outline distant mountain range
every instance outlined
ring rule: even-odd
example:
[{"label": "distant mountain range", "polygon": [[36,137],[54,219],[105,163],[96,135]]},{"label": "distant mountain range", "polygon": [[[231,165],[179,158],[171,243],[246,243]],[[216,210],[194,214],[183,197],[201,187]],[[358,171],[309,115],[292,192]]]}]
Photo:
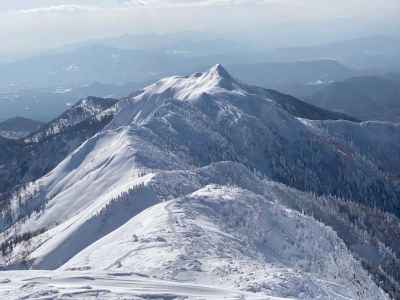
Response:
[{"label": "distant mountain range", "polygon": [[384,36],[372,36],[368,37],[336,42],[322,45],[303,47],[282,48],[276,50],[271,53],[271,59],[283,61],[305,60],[326,59],[336,60],[352,68],[364,70],[373,70],[382,72],[397,71],[400,69],[400,62],[398,54],[400,50],[400,39]]},{"label": "distant mountain range", "polygon": [[323,86],[309,97],[304,97],[308,102],[326,109],[342,112],[356,117],[362,120],[374,120],[400,122],[400,80],[393,77],[364,76],[347,79],[345,80],[327,84]]},{"label": "distant mountain range", "polygon": [[208,57],[198,58],[195,63],[191,58],[178,54],[155,50],[131,49],[122,49],[101,45],[86,45],[83,46],[50,53],[16,62],[0,65],[0,88],[5,89],[11,85],[23,88],[44,88],[56,86],[79,86],[97,81],[108,84],[125,84],[131,82],[144,82],[160,78],[173,72],[186,71],[211,62],[213,58]]},{"label": "distant mountain range", "polygon": [[354,76],[359,73],[333,60],[311,60],[309,61],[277,62],[265,62],[249,64],[235,64],[227,66],[231,73],[245,81],[255,85],[276,89],[287,92],[291,87],[302,86],[314,87],[315,86],[325,85],[329,83],[343,80]]},{"label": "distant mountain range", "polygon": [[42,122],[36,121],[30,119],[19,117],[15,117],[0,123],[0,136],[10,139],[19,139],[23,138],[27,136],[31,133],[38,130],[43,124]]},{"label": "distant mountain range", "polygon": [[82,99],[91,96],[107,98],[121,98],[127,96],[134,91],[143,87],[144,83],[130,83],[123,85],[102,84],[97,82],[92,84],[80,86],[57,87],[53,87],[37,89],[30,89],[16,90],[0,93],[0,105],[8,108],[5,110],[0,110],[0,120],[6,120],[11,114],[42,121],[47,122],[53,119],[75,104],[78,99]]},{"label": "distant mountain range", "polygon": [[[85,42],[55,50],[42,55],[6,64],[0,64],[0,90],[7,88],[11,84],[22,88],[46,88],[50,86],[74,86],[91,83],[95,81],[111,84],[125,84],[129,82],[147,82],[180,73],[193,72],[200,68],[220,62],[230,66],[238,65],[231,70],[246,79],[253,74],[258,73],[264,62],[273,63],[284,63],[304,61],[317,61],[314,67],[317,71],[314,77],[309,66],[297,63],[293,66],[283,65],[268,65],[264,67],[276,67],[277,76],[269,79],[272,83],[281,83],[284,73],[289,70],[296,74],[286,73],[289,78],[299,79],[302,72],[310,83],[332,77],[342,79],[350,72],[349,68],[364,72],[372,72],[379,73],[400,70],[398,55],[400,48],[400,41],[393,38],[381,36],[352,40],[317,46],[277,49],[256,48],[221,39],[204,38],[200,40],[193,40],[183,35],[167,36],[163,39],[159,36],[128,36]],[[330,64],[324,73],[323,63],[328,61],[336,61],[348,68]],[[264,78],[265,82],[269,84],[268,78]],[[275,85],[266,87],[279,88]]]}]

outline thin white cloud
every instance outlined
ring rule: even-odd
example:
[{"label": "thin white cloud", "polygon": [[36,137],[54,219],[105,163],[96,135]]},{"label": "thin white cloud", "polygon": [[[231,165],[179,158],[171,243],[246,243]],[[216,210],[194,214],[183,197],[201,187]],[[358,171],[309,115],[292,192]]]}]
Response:
[{"label": "thin white cloud", "polygon": [[249,5],[249,6],[266,4],[287,2],[292,0],[114,0],[112,1],[98,1],[95,3],[92,1],[80,1],[84,4],[64,4],[34,7],[10,10],[7,12],[13,14],[20,14],[24,15],[35,14],[65,14],[84,13],[82,12],[120,11],[133,9],[143,7],[153,8],[172,7],[193,8],[198,7],[221,6],[226,6]]},{"label": "thin white cloud", "polygon": [[232,5],[258,5],[267,4],[275,2],[277,3],[282,2],[286,2],[289,0],[126,0],[121,2],[125,7],[130,6],[151,6],[155,7],[176,6],[184,7],[203,6],[211,6]]},{"label": "thin white cloud", "polygon": [[177,0],[167,0],[163,1],[157,0],[120,0],[118,1],[110,1],[105,3],[100,1],[94,5],[70,4],[51,5],[9,10],[8,13],[15,14],[29,15],[32,14],[55,14],[53,13],[62,14],[66,13],[68,14],[97,11],[108,10],[127,10],[142,7],[152,7],[156,8],[165,7],[184,7],[203,6],[218,5],[237,4],[239,0],[189,0],[185,1]]},{"label": "thin white cloud", "polygon": [[27,9],[23,9],[10,11],[10,13],[21,14],[27,14],[60,13],[75,13],[93,11],[100,9],[99,7],[93,6],[87,6],[81,5],[74,4],[70,5],[57,5],[45,7],[40,7]]}]

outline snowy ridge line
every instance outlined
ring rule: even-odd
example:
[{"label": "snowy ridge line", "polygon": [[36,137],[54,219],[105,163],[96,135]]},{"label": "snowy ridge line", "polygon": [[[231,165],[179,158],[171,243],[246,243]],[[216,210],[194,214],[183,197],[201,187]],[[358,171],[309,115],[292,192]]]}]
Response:
[{"label": "snowy ridge line", "polygon": [[81,100],[57,118],[48,123],[44,126],[24,139],[25,143],[37,143],[51,136],[59,134],[68,128],[75,126],[82,122],[92,119],[100,122],[107,117],[111,117],[116,110],[112,108],[118,101],[114,99],[110,99],[94,97],[88,97]]},{"label": "snowy ridge line", "polygon": [[[133,273],[93,273],[81,271],[77,272],[66,271],[60,272],[36,271],[27,271],[23,274],[11,271],[0,273],[0,280],[1,284],[7,283],[9,287],[0,289],[0,295],[6,295],[11,300],[23,297],[33,298],[43,296],[57,298],[80,299],[117,299],[126,298],[138,300],[153,298],[162,299],[181,298],[190,299],[239,300],[243,299],[252,300],[280,300],[284,298],[262,296],[235,290],[219,288],[211,286],[200,285],[169,281],[163,281],[136,275]],[[28,284],[32,284],[32,288],[27,289]]]},{"label": "snowy ridge line", "polygon": [[[208,71],[185,77],[167,78],[116,104],[113,119],[105,128],[82,144],[51,171],[31,186],[41,186],[36,200],[26,195],[12,202],[16,216],[25,216],[0,234],[0,243],[14,234],[22,235],[32,231],[45,230],[15,244],[0,263],[5,268],[25,267],[59,272],[71,270],[90,274],[100,282],[99,273],[136,273],[161,280],[208,286],[218,286],[226,290],[240,290],[252,296],[303,299],[389,299],[375,282],[379,276],[372,278],[344,243],[350,239],[344,234],[347,224],[342,229],[334,222],[340,218],[321,213],[313,217],[299,213],[302,204],[317,203],[305,212],[310,214],[324,208],[316,194],[352,195],[353,200],[369,200],[363,196],[372,190],[371,201],[379,195],[385,208],[395,204],[391,195],[396,195],[391,182],[387,181],[374,163],[368,163],[342,138],[329,135],[315,129],[326,121],[303,121],[305,116],[325,120],[329,114],[279,93],[245,85],[233,79],[222,66],[218,65]],[[46,203],[38,213],[28,207],[36,202]],[[112,298],[116,296],[102,290],[96,296]],[[300,192],[281,183],[315,193]],[[351,155],[345,157],[342,150],[351,151]],[[355,245],[351,250],[357,253]]]},{"label": "snowy ridge line", "polygon": [[[228,181],[231,186],[236,184],[241,185],[245,184],[246,185],[250,188],[254,190],[258,190],[261,191],[265,189],[263,184],[257,183],[257,180],[252,179],[247,182],[249,182],[247,185],[243,179],[247,178],[252,173],[248,171],[249,175],[245,174],[247,173],[242,171],[240,172],[236,172],[239,170],[246,170],[246,168],[242,167],[238,164],[234,164],[227,162],[223,163],[219,163],[212,167],[213,166],[208,166],[197,171],[194,173],[198,173],[202,174],[206,178],[211,175],[209,174],[215,174],[212,176],[215,176],[216,182],[221,181],[216,179],[219,178],[227,178]],[[157,176],[153,177],[153,181],[152,185],[157,186],[159,186],[159,190],[164,191],[165,194],[165,188],[160,188],[160,184],[164,182],[166,186],[185,186],[185,183],[184,185],[180,184],[174,180],[175,176],[172,176],[171,172],[164,172],[165,176],[158,177],[160,178],[156,180]],[[79,263],[75,264],[72,261],[62,268],[69,269],[77,269],[82,268],[83,270],[88,269],[88,265]],[[157,239],[152,242],[151,241],[152,239],[148,240],[147,238],[143,238],[143,242],[146,244],[151,243],[158,243]],[[231,187],[226,187],[226,191],[221,193],[222,197],[226,197],[224,195],[228,193],[226,192],[230,190],[233,188],[233,190],[237,189],[238,188]],[[211,230],[210,233],[212,234],[216,234],[217,236],[221,236],[220,235],[221,230]],[[191,232],[191,234],[195,234],[196,230],[187,226],[182,227],[184,228],[190,228],[189,232]],[[171,185],[165,182],[165,179],[168,179],[176,184]],[[178,245],[186,244],[181,242],[180,242],[175,245],[174,245],[173,249],[175,249],[180,246]],[[181,179],[186,179],[186,182],[188,177],[189,176],[184,175],[183,173]],[[279,199],[274,196],[271,195],[271,200],[272,198],[274,202],[275,200]],[[140,235],[138,233],[139,244],[142,239]],[[223,234],[224,237],[228,237],[232,235],[230,234]],[[97,249],[100,248],[95,243],[93,247]],[[230,173],[233,175],[237,174],[236,176],[232,177],[231,178],[228,174]],[[269,195],[268,189],[263,192],[267,195]],[[83,237],[82,236],[79,232],[76,232],[77,236]],[[293,239],[293,235],[290,235],[286,238]],[[273,251],[270,253],[279,253],[282,251]],[[114,216],[118,215],[117,211],[114,210]],[[188,201],[184,200],[180,203],[184,204]],[[64,243],[68,244],[68,240],[64,239]],[[124,240],[119,238],[117,240],[122,242]],[[160,238],[161,244],[164,238]],[[233,237],[233,241],[237,241],[237,239]],[[109,268],[110,264],[107,264],[106,268]],[[247,206],[252,205],[250,201]],[[132,231],[130,229],[130,236],[132,235]],[[249,233],[244,233],[243,237],[244,236],[245,236]],[[150,247],[149,249],[147,246],[146,251],[149,251]],[[160,252],[160,248],[156,248],[158,252],[159,250]],[[225,257],[227,255],[221,255],[221,257]],[[140,246],[139,248],[134,251],[139,251]],[[107,255],[109,256],[109,251],[107,251]],[[79,258],[73,258],[73,261],[77,259]],[[151,264],[149,265],[154,265],[156,266],[158,264]],[[83,253],[85,253],[85,251],[90,251],[88,250],[84,250]],[[152,235],[154,235],[154,231],[152,231]],[[242,212],[242,209],[237,210]],[[88,211],[93,211],[93,209],[91,210],[89,209]],[[269,231],[271,230],[267,230],[267,235]],[[185,171],[188,172],[194,172],[192,171]],[[189,182],[193,181],[192,180],[191,178]],[[262,209],[258,209],[258,210],[263,211]],[[108,216],[108,220],[110,216],[111,218],[111,215]],[[227,172],[223,170],[227,170],[229,172]],[[177,171],[181,173],[183,172],[181,171]],[[245,192],[245,195],[247,195],[247,192]],[[172,202],[169,202],[165,204],[168,204]],[[223,216],[225,214],[219,214]],[[72,228],[69,225],[68,228]],[[308,229],[308,226],[304,227]],[[114,257],[112,254],[110,257]],[[100,260],[104,262],[104,259]],[[91,269],[94,267],[90,267],[89,269]],[[208,226],[204,228],[209,228]],[[250,253],[254,251],[249,251]],[[224,175],[225,172],[225,176],[220,176]],[[205,180],[201,180],[199,181],[203,181]],[[273,214],[276,215],[276,213]],[[47,248],[46,245],[45,248]],[[326,253],[323,254],[326,255]],[[249,273],[251,273],[250,270]],[[243,175],[238,175],[241,174]],[[122,225],[125,226],[127,225]],[[151,226],[150,229],[152,228]],[[250,230],[253,231],[255,230]],[[242,268],[244,267],[243,265]],[[181,225],[182,226],[182,222]]]},{"label": "snowy ridge line", "polygon": [[[357,276],[365,276],[361,282],[370,280],[367,274],[353,258],[344,245],[330,228],[316,222],[310,217],[306,217],[282,207],[248,191],[237,188],[211,185],[203,188],[183,198],[162,203],[146,210],[115,231],[84,250],[65,265],[61,269],[72,269],[78,266],[95,271],[109,268],[126,271],[134,269],[139,273],[152,274],[167,280],[188,280],[206,284],[216,284],[229,287],[235,286],[248,291],[274,296],[285,295],[285,288],[279,285],[280,280],[289,280],[294,298],[302,298],[299,292],[305,284],[309,290],[306,299],[318,296],[340,300],[330,288],[337,289],[337,285],[342,286],[342,294],[351,298],[357,295],[369,295],[370,299],[380,299],[384,294],[372,294],[373,288],[362,285],[350,296],[353,284],[357,286]],[[327,286],[322,286],[314,278],[326,277]],[[261,252],[260,245],[268,240],[269,246]],[[280,271],[285,273],[284,279],[279,277]],[[159,259],[167,265],[162,266],[158,263]]]}]

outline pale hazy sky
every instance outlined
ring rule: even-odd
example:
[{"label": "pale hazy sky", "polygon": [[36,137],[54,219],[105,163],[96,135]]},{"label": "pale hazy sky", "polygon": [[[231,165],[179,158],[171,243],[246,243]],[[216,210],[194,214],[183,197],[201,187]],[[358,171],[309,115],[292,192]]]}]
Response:
[{"label": "pale hazy sky", "polygon": [[[125,33],[140,34],[186,31],[199,31],[232,35],[260,36],[271,37],[271,43],[300,43],[304,36],[304,43],[312,42],[317,43],[319,38],[334,39],[338,40],[371,34],[395,34],[400,26],[400,0],[224,0],[78,0],[74,1],[56,0],[0,0],[0,39],[2,43],[0,50],[0,56],[56,47],[73,42],[87,39],[120,35]],[[282,39],[277,38],[281,31]]]}]

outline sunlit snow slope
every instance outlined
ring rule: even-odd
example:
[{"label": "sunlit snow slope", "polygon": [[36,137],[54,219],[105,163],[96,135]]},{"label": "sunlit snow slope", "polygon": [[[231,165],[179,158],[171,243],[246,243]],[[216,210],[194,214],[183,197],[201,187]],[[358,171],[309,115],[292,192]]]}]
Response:
[{"label": "sunlit snow slope", "polygon": [[[266,177],[306,190],[334,193],[342,185],[349,187],[343,194],[351,194],[357,200],[364,199],[363,195],[373,189],[383,198],[396,192],[384,174],[345,143],[341,146],[319,130],[307,119],[336,119],[336,115],[323,111],[281,94],[243,84],[233,78],[218,64],[207,72],[185,77],[168,78],[146,88],[135,96],[118,102],[114,118],[105,129],[85,142],[48,174],[16,193],[2,211],[1,220],[2,266],[8,269],[29,268],[55,271],[46,273],[57,286],[61,281],[52,277],[67,271],[92,277],[96,289],[104,283],[101,274],[109,272],[138,273],[145,277],[203,286],[217,286],[223,290],[248,292],[253,296],[313,299],[386,299],[385,295],[375,284],[350,253],[334,231],[311,218],[290,210],[281,204],[290,197],[312,197],[306,194],[275,183]],[[48,291],[48,284],[39,278],[39,284],[30,292],[39,293]],[[4,286],[7,292],[14,283],[22,290],[21,285],[5,280]],[[100,296],[110,298],[119,293],[115,290]],[[68,277],[63,284],[71,288]],[[58,287],[53,298],[60,297]],[[357,187],[358,194],[353,194],[353,187]]]}]

